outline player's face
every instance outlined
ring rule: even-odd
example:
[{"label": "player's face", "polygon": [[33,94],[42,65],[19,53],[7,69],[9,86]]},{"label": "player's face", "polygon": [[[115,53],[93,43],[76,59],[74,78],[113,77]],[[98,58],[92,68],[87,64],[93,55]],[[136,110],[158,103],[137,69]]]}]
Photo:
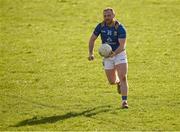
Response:
[{"label": "player's face", "polygon": [[104,20],[107,24],[109,24],[113,21],[114,15],[112,11],[110,10],[105,11],[103,12]]}]

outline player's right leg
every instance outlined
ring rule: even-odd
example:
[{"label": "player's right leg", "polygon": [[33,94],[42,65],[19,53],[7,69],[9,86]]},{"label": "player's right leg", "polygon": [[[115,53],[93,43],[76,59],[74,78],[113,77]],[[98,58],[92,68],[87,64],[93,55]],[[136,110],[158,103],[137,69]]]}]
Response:
[{"label": "player's right leg", "polygon": [[113,85],[117,85],[117,90],[119,94],[121,93],[120,88],[120,80],[118,76],[117,70],[115,69],[113,60],[111,59],[104,59],[103,62],[104,67],[105,71],[109,84]]},{"label": "player's right leg", "polygon": [[109,84],[114,85],[116,84],[117,86],[117,91],[120,95],[121,93],[121,91],[120,80],[117,74],[117,70],[115,69],[109,69],[105,70],[106,75],[109,82]]}]

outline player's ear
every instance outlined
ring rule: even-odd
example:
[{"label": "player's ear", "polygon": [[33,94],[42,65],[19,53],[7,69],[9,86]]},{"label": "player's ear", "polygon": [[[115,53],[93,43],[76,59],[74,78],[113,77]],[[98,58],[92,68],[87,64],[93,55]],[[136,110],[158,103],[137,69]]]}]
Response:
[{"label": "player's ear", "polygon": [[115,14],[113,12],[113,20],[115,18]]}]

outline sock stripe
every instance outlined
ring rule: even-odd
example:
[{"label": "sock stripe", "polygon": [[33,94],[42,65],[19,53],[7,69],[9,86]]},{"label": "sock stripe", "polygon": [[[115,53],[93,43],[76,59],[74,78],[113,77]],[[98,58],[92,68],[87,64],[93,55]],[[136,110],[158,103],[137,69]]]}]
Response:
[{"label": "sock stripe", "polygon": [[122,100],[127,100],[127,96],[122,96]]}]

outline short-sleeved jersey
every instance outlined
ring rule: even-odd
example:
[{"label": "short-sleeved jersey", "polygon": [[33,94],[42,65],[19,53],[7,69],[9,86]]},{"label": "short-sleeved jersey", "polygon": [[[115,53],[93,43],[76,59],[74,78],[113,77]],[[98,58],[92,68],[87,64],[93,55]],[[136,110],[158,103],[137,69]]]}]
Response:
[{"label": "short-sleeved jersey", "polygon": [[119,25],[117,26],[119,27],[115,28],[115,25],[110,27],[108,26],[107,26],[104,22],[102,26],[102,23],[99,23],[96,27],[93,33],[95,34],[93,35],[99,36],[100,33],[101,36],[102,44],[107,43],[111,46],[113,51],[115,51],[120,45],[118,39],[121,38],[126,38],[126,31],[123,25],[119,24],[119,22],[118,23]]}]

